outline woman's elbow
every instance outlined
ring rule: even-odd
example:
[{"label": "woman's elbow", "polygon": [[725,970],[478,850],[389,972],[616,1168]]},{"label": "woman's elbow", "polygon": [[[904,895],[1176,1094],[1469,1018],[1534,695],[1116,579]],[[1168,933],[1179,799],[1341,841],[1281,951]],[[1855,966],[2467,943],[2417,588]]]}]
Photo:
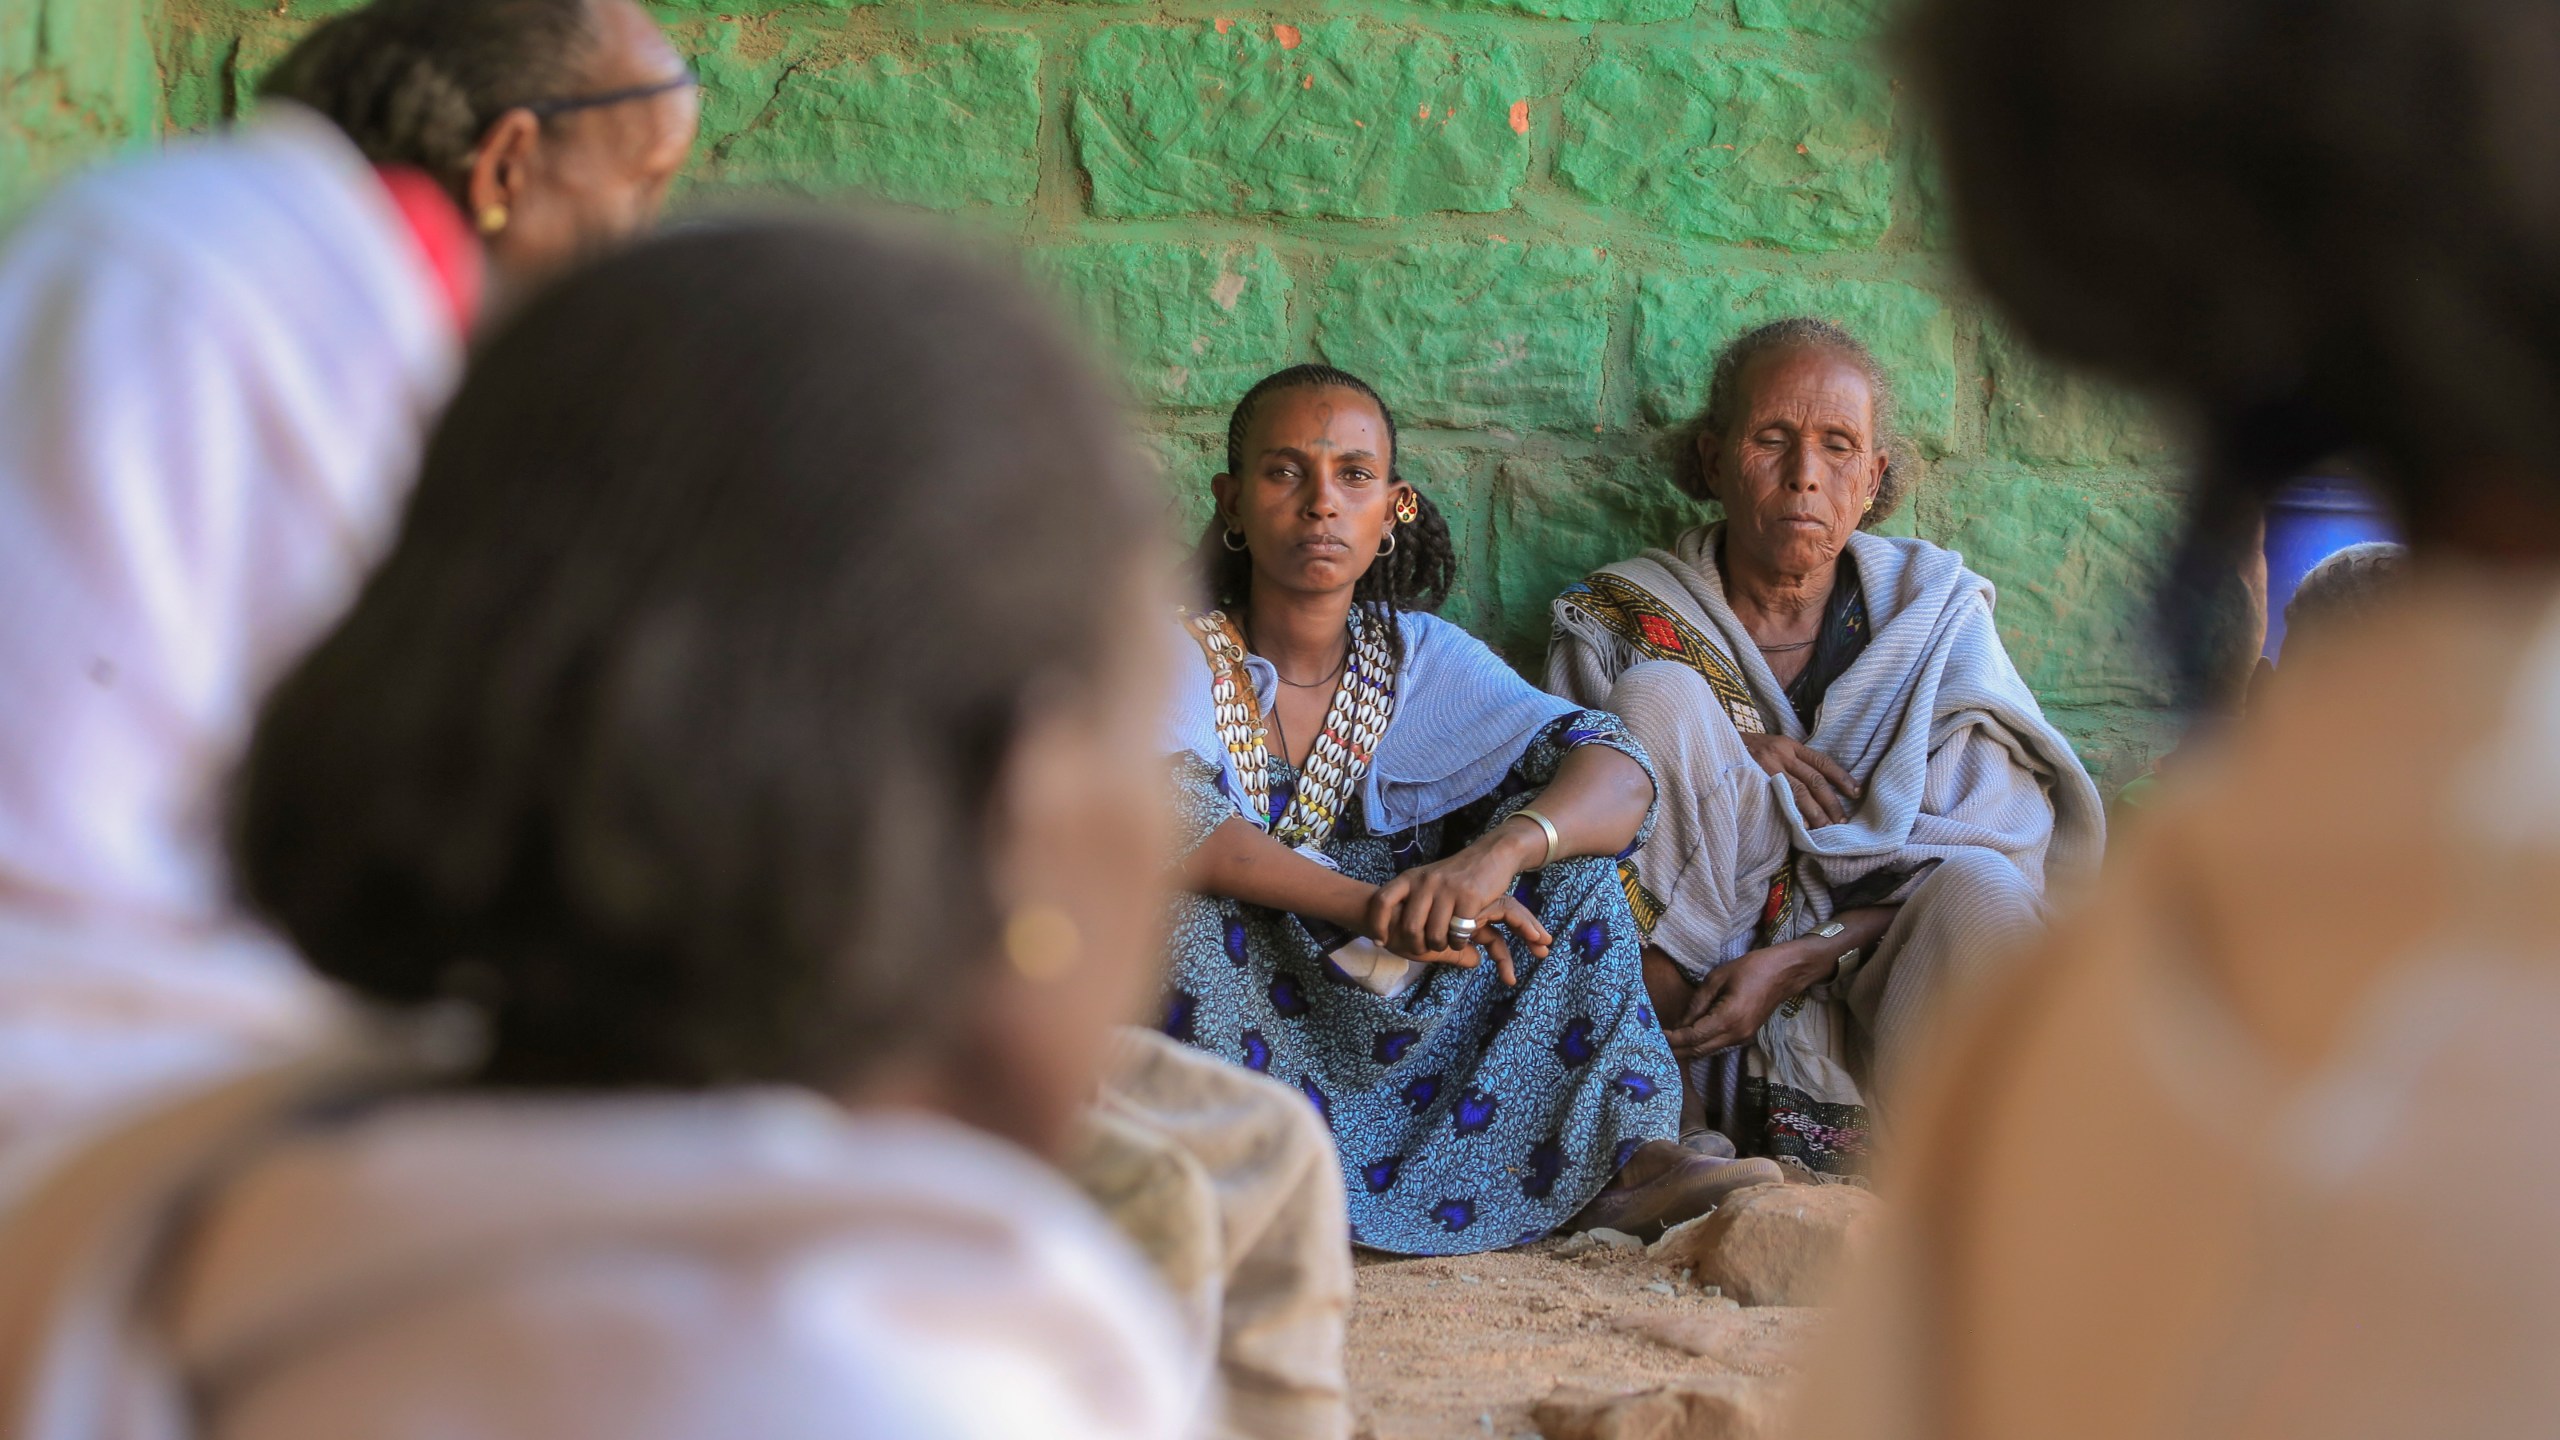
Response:
[{"label": "woman's elbow", "polygon": [[1598,828],[1605,832],[1603,838],[1613,854],[1633,845],[1656,801],[1656,783],[1650,772],[1635,760],[1615,750],[1594,747],[1607,781],[1604,793],[1608,799]]}]

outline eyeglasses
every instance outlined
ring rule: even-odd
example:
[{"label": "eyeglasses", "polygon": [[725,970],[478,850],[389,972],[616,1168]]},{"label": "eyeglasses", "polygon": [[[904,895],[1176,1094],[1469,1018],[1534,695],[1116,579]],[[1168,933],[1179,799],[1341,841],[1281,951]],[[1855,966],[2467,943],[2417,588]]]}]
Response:
[{"label": "eyeglasses", "polygon": [[700,82],[690,67],[684,67],[677,75],[661,81],[584,96],[537,100],[504,108],[526,110],[542,120],[567,113],[651,98],[678,90],[693,88]]}]

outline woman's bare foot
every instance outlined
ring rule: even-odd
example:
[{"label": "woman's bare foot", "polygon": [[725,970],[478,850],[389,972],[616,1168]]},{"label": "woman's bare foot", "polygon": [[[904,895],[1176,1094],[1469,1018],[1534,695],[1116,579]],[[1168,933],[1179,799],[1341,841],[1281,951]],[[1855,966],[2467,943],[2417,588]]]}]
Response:
[{"label": "woman's bare foot", "polygon": [[1569,1232],[1606,1227],[1635,1234],[1684,1222],[1705,1213],[1731,1194],[1756,1185],[1784,1183],[1783,1168],[1766,1158],[1720,1159],[1700,1155],[1673,1141],[1651,1141],[1641,1146],[1612,1183],[1562,1227]]}]

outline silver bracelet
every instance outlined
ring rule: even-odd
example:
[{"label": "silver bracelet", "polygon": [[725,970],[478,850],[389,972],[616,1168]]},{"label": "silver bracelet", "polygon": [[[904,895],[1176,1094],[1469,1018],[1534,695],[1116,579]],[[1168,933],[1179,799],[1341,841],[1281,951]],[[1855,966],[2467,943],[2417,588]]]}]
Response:
[{"label": "silver bracelet", "polygon": [[[1829,979],[1835,984],[1845,976],[1849,962],[1860,955],[1863,947],[1853,947],[1835,958],[1833,975]],[[1844,923],[1834,920],[1814,932],[1815,938],[1835,938],[1844,933],[1847,928]]]},{"label": "silver bracelet", "polygon": [[1546,842],[1546,853],[1535,868],[1543,868],[1553,861],[1560,844],[1560,834],[1554,823],[1536,809],[1525,806],[1514,812],[1515,818],[1524,817],[1534,822],[1543,832]]}]

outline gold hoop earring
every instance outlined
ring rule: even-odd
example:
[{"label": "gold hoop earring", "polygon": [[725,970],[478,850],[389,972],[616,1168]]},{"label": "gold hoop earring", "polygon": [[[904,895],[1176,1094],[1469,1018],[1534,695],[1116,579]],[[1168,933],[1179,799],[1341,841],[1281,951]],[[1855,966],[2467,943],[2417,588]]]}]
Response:
[{"label": "gold hoop earring", "polygon": [[504,230],[511,218],[507,206],[494,204],[480,210],[478,217],[478,229],[483,236],[494,236]]},{"label": "gold hoop earring", "polygon": [[1398,540],[1395,529],[1391,526],[1387,531],[1384,542],[1378,552],[1380,558],[1394,554],[1397,548]]},{"label": "gold hoop earring", "polygon": [[1056,906],[1029,906],[1013,913],[1006,922],[1003,938],[1008,963],[1021,978],[1036,983],[1049,983],[1074,971],[1081,957],[1081,935],[1072,918]]},{"label": "gold hoop earring", "polygon": [[1221,536],[1223,547],[1230,552],[1241,553],[1249,549],[1249,542],[1241,531],[1228,526]]}]

